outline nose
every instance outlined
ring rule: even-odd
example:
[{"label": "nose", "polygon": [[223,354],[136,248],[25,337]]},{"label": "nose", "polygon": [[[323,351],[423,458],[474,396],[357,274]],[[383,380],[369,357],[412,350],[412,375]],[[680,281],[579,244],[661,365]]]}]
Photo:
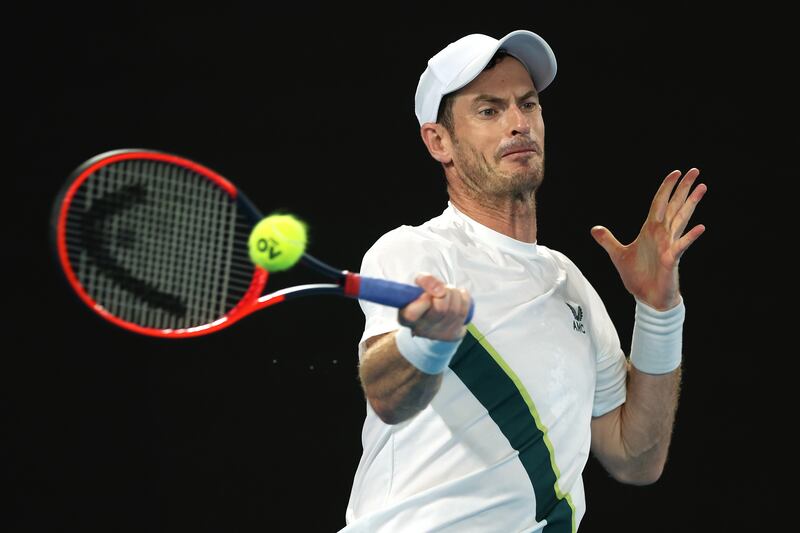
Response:
[{"label": "nose", "polygon": [[509,124],[512,136],[521,135],[526,135],[530,134],[531,127],[528,118],[518,106],[511,106],[509,113]]}]

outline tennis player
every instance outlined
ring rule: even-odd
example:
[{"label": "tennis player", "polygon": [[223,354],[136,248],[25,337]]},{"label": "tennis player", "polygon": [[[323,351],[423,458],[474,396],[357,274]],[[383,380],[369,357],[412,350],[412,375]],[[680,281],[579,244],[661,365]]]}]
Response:
[{"label": "tennis player", "polygon": [[[695,184],[699,170],[671,171],[657,189],[638,237],[624,246],[605,227],[595,226],[590,233],[608,254],[632,298],[633,338],[627,357],[602,299],[579,268],[564,254],[537,240],[536,193],[544,178],[545,132],[540,95],[556,76],[556,59],[549,45],[537,34],[520,29],[498,39],[482,34],[466,35],[432,56],[419,80],[414,103],[422,139],[430,155],[443,166],[449,200],[441,214],[418,226],[403,225],[384,234],[364,255],[361,274],[419,284],[426,292],[400,311],[361,301],[366,323],[359,345],[360,376],[367,401],[362,437],[363,453],[353,481],[343,532],[576,532],[586,509],[582,476],[590,451],[617,481],[640,485],[656,482],[665,467],[678,400],[685,307],[678,283],[678,259],[705,229],[701,224],[685,231],[690,218],[707,187]],[[475,318],[464,326],[470,295],[475,301]]]}]

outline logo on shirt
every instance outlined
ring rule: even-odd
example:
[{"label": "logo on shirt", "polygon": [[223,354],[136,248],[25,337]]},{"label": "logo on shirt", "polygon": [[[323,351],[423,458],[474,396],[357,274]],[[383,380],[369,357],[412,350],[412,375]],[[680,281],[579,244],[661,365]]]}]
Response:
[{"label": "logo on shirt", "polygon": [[565,302],[568,307],[572,313],[573,317],[573,329],[583,334],[586,333],[584,325],[582,322],[584,315],[583,311],[580,305],[574,304],[570,304],[569,302]]}]

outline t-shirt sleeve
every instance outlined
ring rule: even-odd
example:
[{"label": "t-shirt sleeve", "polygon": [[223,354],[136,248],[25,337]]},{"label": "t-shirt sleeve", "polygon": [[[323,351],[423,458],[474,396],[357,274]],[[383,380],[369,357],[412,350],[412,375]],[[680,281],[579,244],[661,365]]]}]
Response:
[{"label": "t-shirt sleeve", "polygon": [[576,285],[579,289],[581,299],[587,306],[590,319],[591,338],[594,346],[596,369],[595,389],[592,413],[592,417],[598,417],[609,412],[626,401],[627,359],[622,349],[617,331],[600,296],[591,284],[574,263],[561,253],[555,252],[556,256],[568,271],[570,276],[574,276],[577,280]]},{"label": "t-shirt sleeve", "polygon": [[592,311],[592,332],[596,350],[596,382],[592,416],[597,417],[607,413],[625,402],[626,396],[627,361],[621,345],[617,331],[600,297],[587,281],[587,291]]},{"label": "t-shirt sleeve", "polygon": [[[408,226],[402,226],[381,237],[364,255],[359,273],[364,276],[390,280],[415,285],[414,280],[419,273],[430,273],[445,281],[448,281],[440,248],[430,239],[422,235],[415,229]],[[366,301],[358,300],[365,317],[365,325],[358,347],[359,360],[364,353],[366,339],[401,328],[398,319],[398,312],[396,308]]]}]

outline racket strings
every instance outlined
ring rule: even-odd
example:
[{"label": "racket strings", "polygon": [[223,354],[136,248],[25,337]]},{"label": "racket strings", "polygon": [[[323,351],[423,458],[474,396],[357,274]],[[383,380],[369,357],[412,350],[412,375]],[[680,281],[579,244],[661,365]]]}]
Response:
[{"label": "racket strings", "polygon": [[75,275],[90,296],[112,314],[141,326],[162,329],[178,329],[208,324],[223,316],[240,301],[252,278],[253,268],[247,255],[249,224],[237,210],[235,200],[207,178],[181,166],[153,160],[120,161],[102,167],[84,181],[75,193],[68,212],[65,232],[68,256]]}]

